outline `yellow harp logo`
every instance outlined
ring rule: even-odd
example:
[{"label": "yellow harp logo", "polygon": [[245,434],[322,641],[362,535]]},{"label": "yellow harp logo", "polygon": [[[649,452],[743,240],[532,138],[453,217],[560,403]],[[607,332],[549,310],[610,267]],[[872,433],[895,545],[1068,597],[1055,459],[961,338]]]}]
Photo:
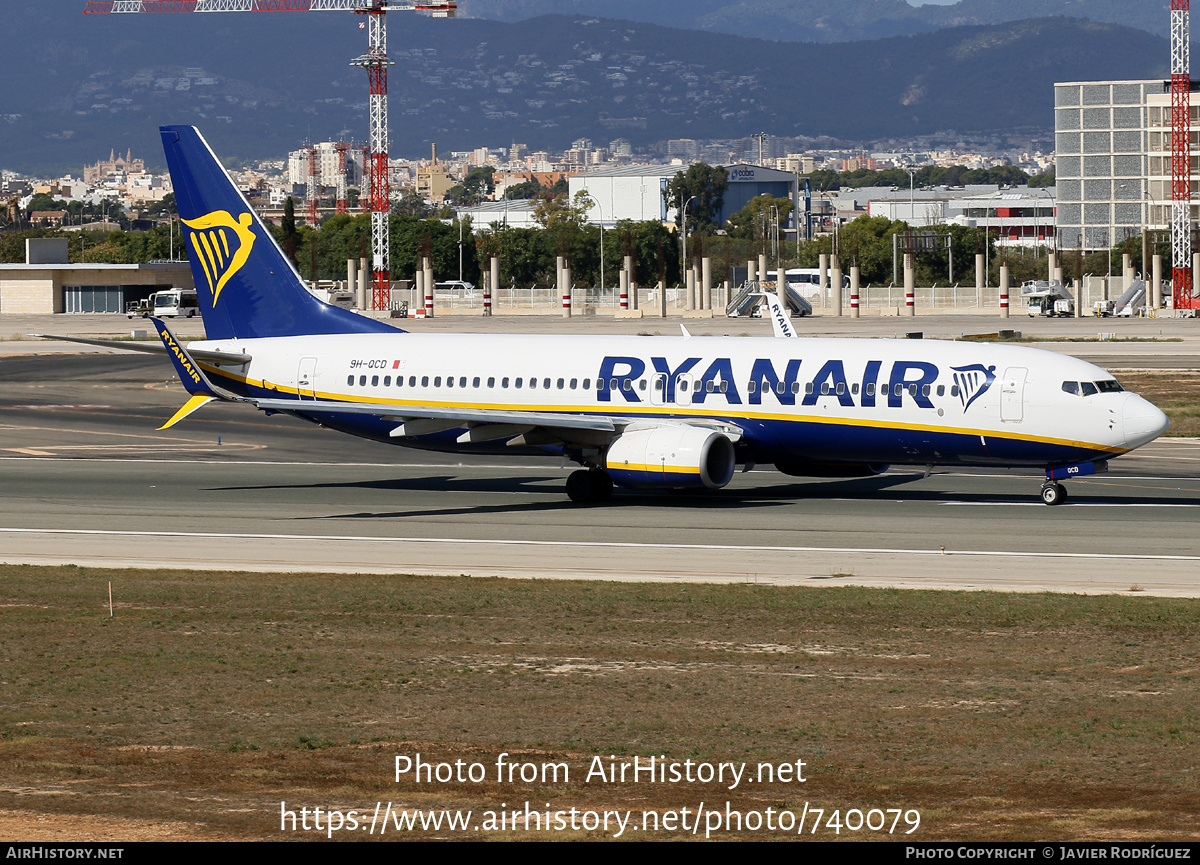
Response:
[{"label": "yellow harp logo", "polygon": [[248,259],[255,240],[255,234],[249,229],[252,219],[250,213],[243,213],[236,219],[228,212],[221,209],[192,220],[182,220],[191,230],[190,238],[192,247],[205,273],[212,296],[212,303],[215,308],[222,288],[242,268]]}]

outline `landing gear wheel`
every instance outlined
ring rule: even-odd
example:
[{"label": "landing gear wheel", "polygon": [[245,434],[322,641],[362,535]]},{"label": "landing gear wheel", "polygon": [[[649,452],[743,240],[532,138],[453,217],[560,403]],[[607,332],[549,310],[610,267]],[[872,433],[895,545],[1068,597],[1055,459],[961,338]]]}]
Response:
[{"label": "landing gear wheel", "polygon": [[1067,498],[1067,491],[1061,484],[1055,483],[1051,483],[1043,486],[1041,490],[1041,497],[1044,503],[1052,506],[1062,504]]},{"label": "landing gear wheel", "polygon": [[593,470],[589,472],[591,485],[591,498],[595,501],[605,501],[612,497],[613,489],[613,482],[607,472],[602,470]]},{"label": "landing gear wheel", "polygon": [[591,473],[586,470],[576,470],[569,475],[566,484],[566,492],[571,501],[578,503],[584,503],[592,499],[592,488]]},{"label": "landing gear wheel", "polygon": [[613,483],[607,472],[600,470],[590,470],[582,469],[573,472],[568,476],[566,487],[567,496],[574,502],[581,503],[606,500],[611,497],[613,489]]}]

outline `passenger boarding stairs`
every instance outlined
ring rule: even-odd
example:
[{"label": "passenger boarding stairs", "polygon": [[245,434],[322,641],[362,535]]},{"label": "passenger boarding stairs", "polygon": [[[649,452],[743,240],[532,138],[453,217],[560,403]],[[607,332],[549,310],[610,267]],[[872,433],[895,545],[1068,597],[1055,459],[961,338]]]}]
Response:
[{"label": "passenger boarding stairs", "polygon": [[1117,301],[1114,309],[1115,315],[1124,317],[1137,316],[1146,305],[1146,282],[1141,279],[1132,279],[1130,286]]},{"label": "passenger boarding stairs", "polygon": [[[756,317],[760,315],[760,309],[764,302],[763,292],[775,292],[777,283],[773,280],[765,281],[746,281],[737,291],[726,307],[727,317],[742,317],[747,316]],[[812,308],[808,301],[789,285],[785,285],[782,300],[790,313],[803,316],[812,314]]]}]

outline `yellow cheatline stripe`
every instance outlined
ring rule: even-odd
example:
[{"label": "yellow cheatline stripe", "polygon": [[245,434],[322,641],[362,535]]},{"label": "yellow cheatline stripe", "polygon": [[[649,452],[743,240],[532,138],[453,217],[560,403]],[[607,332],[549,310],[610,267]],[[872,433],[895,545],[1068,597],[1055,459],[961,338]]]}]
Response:
[{"label": "yellow cheatline stripe", "polygon": [[610,470],[632,471],[674,474],[691,474],[700,475],[700,466],[667,466],[659,464],[636,464],[630,463],[608,462],[606,467]]},{"label": "yellow cheatline stripe", "polygon": [[[717,420],[727,417],[732,424],[744,420],[764,420],[781,422],[821,424],[921,432],[931,432],[1056,445],[1102,451],[1118,455],[1128,453],[1129,449],[1070,439],[1025,435],[1012,431],[917,424],[867,419],[829,417],[812,414],[784,414],[772,412],[747,412],[734,405],[724,412],[713,409],[672,406],[634,405],[615,404],[585,408],[580,406],[436,401],[401,400],[317,391],[314,399],[379,405],[401,409],[405,406],[475,410],[555,412],[584,416],[601,415],[657,415],[667,419],[686,420],[690,418]],[[261,382],[204,364],[200,364],[207,372],[257,386]],[[271,384],[270,388],[282,394],[299,394],[294,387]],[[260,385],[266,389],[267,384],[264,380]]]},{"label": "yellow cheatline stripe", "polygon": [[157,429],[162,430],[168,429],[204,405],[216,399],[216,397],[205,395],[194,395],[164,424]]},{"label": "yellow cheatline stripe", "polygon": [[190,239],[207,278],[211,291],[215,284],[214,276],[204,255],[203,250],[198,239],[198,233],[193,232]]}]

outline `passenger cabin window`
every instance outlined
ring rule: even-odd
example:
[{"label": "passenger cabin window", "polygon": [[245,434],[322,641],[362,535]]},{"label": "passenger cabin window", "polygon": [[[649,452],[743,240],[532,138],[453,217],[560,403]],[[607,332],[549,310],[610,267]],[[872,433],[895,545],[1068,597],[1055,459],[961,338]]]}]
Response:
[{"label": "passenger cabin window", "polygon": [[348,376],[347,384],[351,386],[353,386],[354,382],[354,378],[353,374]]},{"label": "passenger cabin window", "polygon": [[590,390],[590,379],[585,378],[582,385],[584,390]]},{"label": "passenger cabin window", "polygon": [[752,394],[756,392],[756,382],[752,380],[748,382],[747,389],[748,393]]},{"label": "passenger cabin window", "polygon": [[434,378],[434,386],[437,387],[441,387],[441,384],[442,380],[441,376],[438,376]]},{"label": "passenger cabin window", "polygon": [[366,376],[362,374],[359,378],[359,385],[361,386],[365,386],[366,384]]},{"label": "passenger cabin window", "polygon": [[572,378],[570,381],[570,389],[574,390],[577,389],[578,379]]},{"label": "passenger cabin window", "polygon": [[874,396],[876,387],[874,382],[866,383],[865,393],[869,396]]},{"label": "passenger cabin window", "polygon": [[523,377],[519,377],[515,379],[515,388],[519,389],[522,388],[523,382]]},{"label": "passenger cabin window", "polygon": [[447,387],[454,387],[455,382],[454,377],[450,376],[451,377],[447,377],[446,383]]},{"label": "passenger cabin window", "polygon": [[509,387],[509,377],[503,377],[501,381],[501,387],[505,389]]},{"label": "passenger cabin window", "polygon": [[487,381],[487,386],[489,389],[495,387],[496,378],[490,376]]},{"label": "passenger cabin window", "polygon": [[543,381],[543,389],[551,389],[551,379],[546,377]]},{"label": "passenger cabin window", "polygon": [[480,377],[474,377],[473,380],[472,387],[479,388],[481,381]]},{"label": "passenger cabin window", "polygon": [[[467,378],[464,376],[459,378],[459,387],[467,387]],[[475,386],[478,387],[478,378],[475,381]]]},{"label": "passenger cabin window", "polygon": [[374,386],[378,386],[379,382],[379,377],[376,375],[371,377],[371,384],[374,388]]},{"label": "passenger cabin window", "polygon": [[538,380],[534,377],[529,378],[529,387],[532,389],[536,389],[538,385]]},{"label": "passenger cabin window", "polygon": [[391,377],[389,376],[385,376],[384,379],[384,386],[390,386],[391,384]]},{"label": "passenger cabin window", "polygon": [[937,385],[937,394],[940,398],[945,395],[945,385]]},{"label": "passenger cabin window", "polygon": [[429,387],[429,377],[424,375],[421,379],[421,387]]},{"label": "passenger cabin window", "polygon": [[557,381],[557,389],[564,389],[565,385],[565,380],[560,377]]}]

